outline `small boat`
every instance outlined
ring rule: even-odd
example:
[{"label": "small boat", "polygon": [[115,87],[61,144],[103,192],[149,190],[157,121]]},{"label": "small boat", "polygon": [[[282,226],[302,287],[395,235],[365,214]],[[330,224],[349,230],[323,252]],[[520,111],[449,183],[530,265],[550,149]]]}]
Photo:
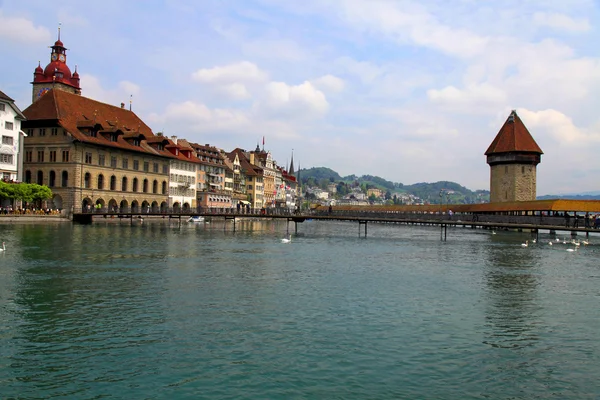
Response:
[{"label": "small boat", "polygon": [[189,222],[204,222],[205,220],[203,216],[192,216],[186,221]]}]

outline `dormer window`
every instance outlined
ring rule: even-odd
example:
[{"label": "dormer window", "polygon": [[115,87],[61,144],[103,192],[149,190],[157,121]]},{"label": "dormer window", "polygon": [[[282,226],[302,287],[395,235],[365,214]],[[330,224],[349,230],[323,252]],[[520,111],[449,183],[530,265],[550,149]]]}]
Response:
[{"label": "dormer window", "polygon": [[115,133],[112,133],[110,138],[111,142],[117,142],[117,137],[119,136]]},{"label": "dormer window", "polygon": [[175,151],[175,155],[179,155],[179,149],[176,148]]},{"label": "dormer window", "polygon": [[160,143],[157,145],[157,149],[162,151],[164,148],[163,149],[163,145],[164,144]]},{"label": "dormer window", "polygon": [[137,139],[137,138],[133,140],[133,145],[136,146],[140,146],[140,139]]}]

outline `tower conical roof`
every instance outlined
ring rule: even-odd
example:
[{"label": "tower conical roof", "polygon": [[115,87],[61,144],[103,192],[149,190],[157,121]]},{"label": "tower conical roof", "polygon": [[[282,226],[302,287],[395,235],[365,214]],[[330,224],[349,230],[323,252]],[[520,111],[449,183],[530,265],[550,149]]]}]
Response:
[{"label": "tower conical roof", "polygon": [[489,147],[485,153],[485,155],[497,154],[497,153],[520,152],[543,154],[542,150],[537,144],[517,114],[515,110],[513,110]]}]

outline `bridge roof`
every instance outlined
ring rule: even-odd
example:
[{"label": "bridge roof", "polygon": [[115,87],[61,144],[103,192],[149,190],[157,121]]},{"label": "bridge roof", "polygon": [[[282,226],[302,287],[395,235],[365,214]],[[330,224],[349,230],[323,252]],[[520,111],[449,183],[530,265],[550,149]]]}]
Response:
[{"label": "bridge roof", "polygon": [[[555,199],[553,200],[544,200],[512,202],[469,204],[445,204],[441,206],[439,204],[421,205],[393,205],[371,206],[335,206],[335,210],[346,211],[352,211],[367,210],[375,212],[380,211],[415,212],[431,212],[436,213],[440,211],[446,212],[451,209],[455,212],[470,213],[534,211],[543,211],[550,212],[559,211],[600,213],[600,201],[596,200],[579,200]],[[319,208],[327,209],[326,205]]]}]

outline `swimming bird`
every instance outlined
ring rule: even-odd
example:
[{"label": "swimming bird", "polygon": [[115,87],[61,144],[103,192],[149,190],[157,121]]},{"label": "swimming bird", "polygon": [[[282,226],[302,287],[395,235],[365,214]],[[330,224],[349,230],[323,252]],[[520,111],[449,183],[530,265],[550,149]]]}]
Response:
[{"label": "swimming bird", "polygon": [[528,247],[528,245],[529,241],[527,240],[526,242],[521,244],[522,247]]},{"label": "swimming bird", "polygon": [[577,249],[570,248],[565,251],[570,252],[575,252],[576,250]]},{"label": "swimming bird", "polygon": [[287,235],[286,238],[281,239],[281,242],[284,243],[290,243],[291,241],[291,236],[289,235]]},{"label": "swimming bird", "polygon": [[549,241],[548,243],[551,247],[553,245],[552,241]]},{"label": "swimming bird", "polygon": [[534,239],[531,241],[535,244],[537,241],[538,240]]},{"label": "swimming bird", "polygon": [[496,231],[494,229],[492,232],[493,235],[496,235]]},{"label": "swimming bird", "polygon": [[6,242],[2,242],[2,249],[1,247],[0,251],[2,251],[2,252],[6,250],[5,243]]},{"label": "swimming bird", "polygon": [[558,237],[554,240],[557,242],[561,241],[560,240]]},{"label": "swimming bird", "polygon": [[588,241],[584,240],[582,240],[581,243],[585,245],[588,245],[590,243]]}]

